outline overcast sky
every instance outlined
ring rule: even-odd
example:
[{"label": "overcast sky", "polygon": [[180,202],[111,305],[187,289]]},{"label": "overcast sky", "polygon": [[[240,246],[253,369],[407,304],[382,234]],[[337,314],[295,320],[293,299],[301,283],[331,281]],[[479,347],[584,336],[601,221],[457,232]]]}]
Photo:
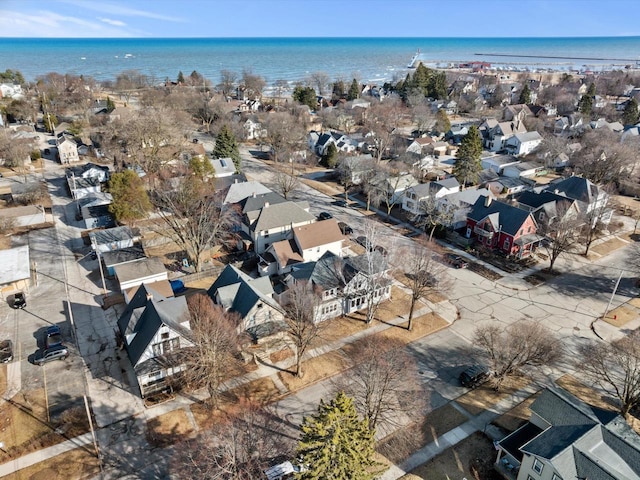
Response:
[{"label": "overcast sky", "polygon": [[0,37],[346,37],[530,37],[603,36],[640,36],[639,0],[226,0],[0,0]]}]

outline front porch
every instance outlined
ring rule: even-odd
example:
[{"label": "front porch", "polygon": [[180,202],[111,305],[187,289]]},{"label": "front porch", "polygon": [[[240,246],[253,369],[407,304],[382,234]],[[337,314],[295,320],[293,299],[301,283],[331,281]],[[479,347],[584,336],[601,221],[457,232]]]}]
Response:
[{"label": "front porch", "polygon": [[496,470],[509,480],[516,480],[522,462],[523,454],[520,449],[524,445],[541,433],[543,429],[530,422],[528,422],[510,434],[500,441],[496,443],[496,447],[498,454],[495,463]]}]

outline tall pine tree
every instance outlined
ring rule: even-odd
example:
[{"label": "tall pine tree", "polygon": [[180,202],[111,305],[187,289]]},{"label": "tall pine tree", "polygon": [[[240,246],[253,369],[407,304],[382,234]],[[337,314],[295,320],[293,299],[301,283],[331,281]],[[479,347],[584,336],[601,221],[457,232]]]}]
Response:
[{"label": "tall pine tree", "polygon": [[468,132],[462,140],[456,156],[456,160],[452,172],[458,181],[463,187],[468,184],[472,184],[477,183],[478,175],[482,168],[480,160],[482,151],[482,143],[478,128],[475,125],[470,127]]},{"label": "tall pine tree", "polygon": [[529,86],[526,82],[520,94],[519,100],[519,104],[530,104],[531,102],[531,91]]},{"label": "tall pine tree", "polygon": [[305,480],[370,480],[377,477],[383,470],[383,465],[375,461],[374,432],[369,430],[367,419],[360,420],[357,413],[352,399],[341,392],[327,404],[321,400],[317,413],[304,418],[301,428],[302,433],[297,448],[297,455],[305,469],[295,477]]},{"label": "tall pine tree", "polygon": [[595,84],[591,83],[586,93],[581,98],[578,104],[578,108],[579,112],[586,115],[590,115],[592,111],[594,99],[596,92]]},{"label": "tall pine tree", "polygon": [[622,118],[624,125],[635,125],[639,120],[638,102],[633,98],[628,101],[624,109]]},{"label": "tall pine tree", "polygon": [[213,153],[213,158],[231,158],[233,161],[237,171],[241,173],[241,161],[238,144],[235,137],[227,125],[225,123],[222,127],[216,138],[215,147]]},{"label": "tall pine tree", "polygon": [[350,86],[347,96],[347,100],[350,101],[354,100],[358,98],[360,94],[360,88],[358,83],[356,79],[354,78]]}]

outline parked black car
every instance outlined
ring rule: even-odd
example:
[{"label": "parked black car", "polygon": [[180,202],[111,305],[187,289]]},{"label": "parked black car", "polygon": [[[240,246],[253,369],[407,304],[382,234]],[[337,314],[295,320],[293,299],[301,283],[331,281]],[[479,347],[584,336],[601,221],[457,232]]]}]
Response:
[{"label": "parked black car", "polygon": [[452,253],[450,253],[445,255],[445,261],[457,269],[462,268],[467,268],[468,266],[468,262],[460,256]]},{"label": "parked black car", "polygon": [[58,346],[62,346],[62,337],[60,329],[57,325],[52,325],[47,328],[46,335],[45,344],[47,349]]},{"label": "parked black car", "polygon": [[483,365],[474,365],[469,367],[460,374],[459,379],[462,386],[472,388],[476,387],[487,381],[489,379],[490,375],[489,369]]},{"label": "parked black car", "polygon": [[327,220],[333,218],[333,216],[331,213],[327,212],[322,212],[317,216],[318,220]]},{"label": "parked black car", "polygon": [[0,342],[0,363],[10,363],[13,359],[12,340],[7,339]]},{"label": "parked black car", "polygon": [[20,308],[23,309],[27,306],[26,297],[24,293],[23,292],[19,292],[15,294],[14,295],[13,304],[13,308],[16,309]]}]

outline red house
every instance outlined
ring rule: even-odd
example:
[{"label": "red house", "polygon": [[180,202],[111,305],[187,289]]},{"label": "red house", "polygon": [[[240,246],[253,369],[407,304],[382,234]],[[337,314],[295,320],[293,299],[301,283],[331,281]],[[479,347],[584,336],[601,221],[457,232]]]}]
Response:
[{"label": "red house", "polygon": [[475,203],[467,217],[467,225],[466,234],[467,238],[474,238],[489,249],[497,249],[508,255],[512,255],[521,258],[528,256],[537,246],[542,238],[537,233],[537,225],[531,213],[506,203],[495,201],[486,196],[480,196]]}]

